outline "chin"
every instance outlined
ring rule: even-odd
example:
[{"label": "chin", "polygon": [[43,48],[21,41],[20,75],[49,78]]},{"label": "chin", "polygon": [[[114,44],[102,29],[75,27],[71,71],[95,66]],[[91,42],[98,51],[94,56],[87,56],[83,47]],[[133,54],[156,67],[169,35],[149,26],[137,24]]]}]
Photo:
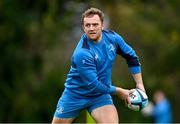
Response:
[{"label": "chin", "polygon": [[97,38],[91,38],[89,37],[90,40],[97,41]]},{"label": "chin", "polygon": [[97,38],[93,38],[90,40],[97,41]]}]

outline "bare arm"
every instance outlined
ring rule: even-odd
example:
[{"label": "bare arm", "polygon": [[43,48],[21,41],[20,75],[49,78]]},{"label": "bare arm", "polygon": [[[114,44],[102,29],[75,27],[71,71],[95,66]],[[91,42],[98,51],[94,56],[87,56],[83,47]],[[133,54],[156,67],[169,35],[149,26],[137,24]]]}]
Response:
[{"label": "bare arm", "polygon": [[[126,102],[130,103],[129,95],[132,91],[133,93],[133,90],[124,89],[120,87],[116,87],[116,93],[118,97],[119,97],[123,100],[128,101]],[[141,73],[136,73],[138,74],[133,74],[133,78],[136,83],[136,88],[138,88],[144,91],[145,91],[145,89],[143,83],[142,77]]]},{"label": "bare arm", "polygon": [[140,73],[136,73],[138,74],[133,74],[134,81],[136,82],[136,88],[138,88],[144,91],[145,93],[145,90],[142,78],[142,74]]},{"label": "bare arm", "polygon": [[117,96],[121,98],[122,100],[126,100],[129,95],[129,91],[131,90],[120,88],[122,87],[116,87],[116,92]]}]

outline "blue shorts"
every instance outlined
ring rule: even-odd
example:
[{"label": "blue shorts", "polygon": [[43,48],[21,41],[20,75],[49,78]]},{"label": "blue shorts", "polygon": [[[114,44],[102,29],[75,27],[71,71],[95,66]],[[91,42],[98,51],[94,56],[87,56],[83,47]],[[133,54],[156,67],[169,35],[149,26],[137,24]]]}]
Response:
[{"label": "blue shorts", "polygon": [[81,111],[81,110],[86,109],[90,113],[95,109],[99,107],[101,107],[105,105],[111,105],[113,104],[112,97],[108,94],[101,95],[96,97],[84,98],[85,97],[80,98],[74,97],[70,95],[64,94],[63,94],[59,100],[57,106],[55,113],[54,112],[54,117],[59,118],[74,118],[78,116]]}]

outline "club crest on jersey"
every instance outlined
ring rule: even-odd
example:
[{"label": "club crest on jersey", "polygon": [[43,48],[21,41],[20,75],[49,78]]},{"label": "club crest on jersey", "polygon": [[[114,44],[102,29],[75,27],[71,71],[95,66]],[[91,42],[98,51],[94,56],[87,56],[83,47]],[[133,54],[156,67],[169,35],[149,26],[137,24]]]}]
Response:
[{"label": "club crest on jersey", "polygon": [[98,58],[98,54],[95,54],[95,60],[99,59]]},{"label": "club crest on jersey", "polygon": [[62,107],[58,107],[60,108],[57,108],[56,112],[62,114],[64,110],[64,108]]},{"label": "club crest on jersey", "polygon": [[85,60],[82,60],[82,63],[85,64]]},{"label": "club crest on jersey", "polygon": [[113,45],[111,43],[109,46],[109,51],[113,51],[113,53],[115,49]]}]

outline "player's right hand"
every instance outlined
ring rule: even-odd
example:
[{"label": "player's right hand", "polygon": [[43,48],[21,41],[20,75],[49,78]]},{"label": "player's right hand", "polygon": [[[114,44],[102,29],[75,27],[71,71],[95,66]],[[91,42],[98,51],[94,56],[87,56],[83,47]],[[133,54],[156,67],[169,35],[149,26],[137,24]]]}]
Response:
[{"label": "player's right hand", "polygon": [[126,100],[124,101],[128,104],[132,103],[130,101],[129,94],[133,92],[133,90],[124,89],[119,87],[116,87],[116,93],[119,98],[123,100]]}]

